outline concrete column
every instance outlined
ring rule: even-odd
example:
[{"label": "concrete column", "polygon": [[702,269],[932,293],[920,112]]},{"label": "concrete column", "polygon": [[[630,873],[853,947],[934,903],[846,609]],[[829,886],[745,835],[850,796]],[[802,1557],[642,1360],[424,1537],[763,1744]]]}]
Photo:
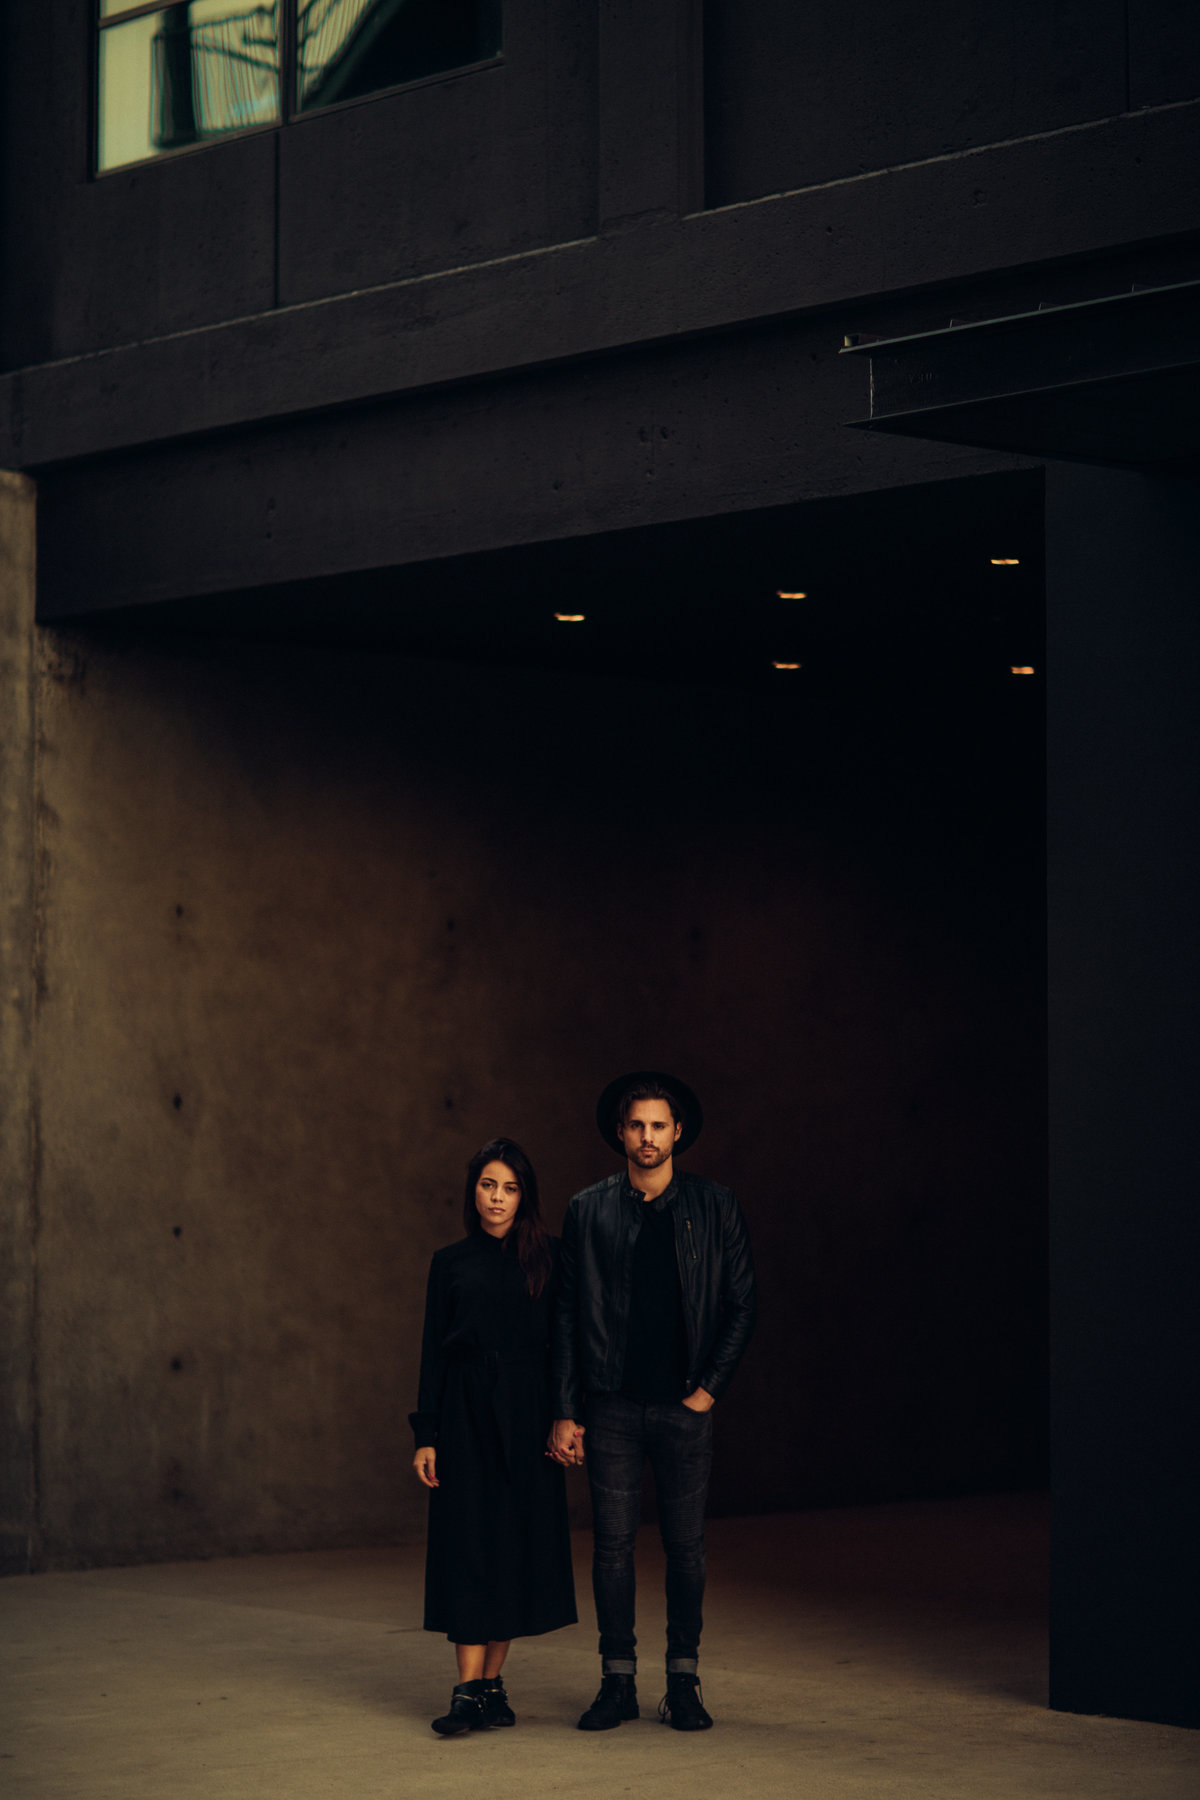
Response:
[{"label": "concrete column", "polygon": [[1200,1725],[1200,1535],[1196,1524],[1200,1403],[1200,864],[1200,503],[1194,486],[1128,472],[1061,465],[1047,474],[1048,830],[1054,1540],[1050,1703],[1058,1709]]},{"label": "concrete column", "polygon": [[702,0],[668,0],[649,6],[642,0],[599,0],[599,83],[598,214],[601,231],[643,218],[684,213],[703,206]]},{"label": "concrete column", "polygon": [[34,1346],[37,1155],[36,1104],[32,1051],[37,927],[34,783],[35,737],[33,634],[35,579],[34,485],[22,475],[0,470],[0,984],[0,1410],[4,1440],[0,1450],[0,1573],[28,1570],[36,1554],[36,1364]]}]

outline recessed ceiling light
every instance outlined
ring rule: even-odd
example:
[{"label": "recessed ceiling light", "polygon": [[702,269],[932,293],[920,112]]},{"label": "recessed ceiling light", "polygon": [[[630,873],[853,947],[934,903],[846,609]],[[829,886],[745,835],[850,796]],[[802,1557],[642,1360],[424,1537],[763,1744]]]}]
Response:
[{"label": "recessed ceiling light", "polygon": [[586,615],[579,613],[570,613],[556,612],[554,616],[557,622],[584,622]]},{"label": "recessed ceiling light", "polygon": [[991,566],[1019,566],[1020,559],[1012,557],[1006,558],[990,558]]},{"label": "recessed ceiling light", "polygon": [[806,593],[802,591],[790,591],[777,590],[777,597],[784,600],[801,600],[807,597]]},{"label": "recessed ceiling light", "polygon": [[772,667],[777,670],[797,670],[802,667],[801,663],[776,660],[772,662]]},{"label": "recessed ceiling light", "polygon": [[1034,667],[1029,665],[1017,666],[1011,666],[1011,674],[1019,676],[1032,676],[1036,672]]}]

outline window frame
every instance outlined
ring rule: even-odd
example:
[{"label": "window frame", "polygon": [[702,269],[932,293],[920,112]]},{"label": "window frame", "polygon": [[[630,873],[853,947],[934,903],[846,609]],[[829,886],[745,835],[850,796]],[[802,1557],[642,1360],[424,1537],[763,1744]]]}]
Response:
[{"label": "window frame", "polygon": [[91,177],[97,181],[268,133],[293,124],[383,100],[399,94],[494,69],[505,62],[503,41],[493,56],[325,104],[302,109],[295,104],[297,80],[295,30],[297,0],[276,0],[281,18],[278,82],[278,116],[273,120],[229,130],[218,137],[158,150],[149,155],[106,167],[100,165],[101,98],[100,89],[100,45],[103,32],[138,18],[169,10],[172,0],[134,0],[107,15],[101,12],[103,0],[92,0],[90,78],[89,148]]}]

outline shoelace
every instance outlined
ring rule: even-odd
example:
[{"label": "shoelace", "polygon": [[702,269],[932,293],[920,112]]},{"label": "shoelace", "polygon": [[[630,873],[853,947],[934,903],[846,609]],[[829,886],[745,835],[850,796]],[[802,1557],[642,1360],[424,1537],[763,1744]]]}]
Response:
[{"label": "shoelace", "polygon": [[[703,1700],[702,1689],[698,1678],[693,1686],[689,1681],[685,1691],[695,1698],[701,1708],[703,1707]],[[668,1691],[660,1702],[658,1713],[659,1719],[665,1723],[670,1707],[670,1685]]]}]

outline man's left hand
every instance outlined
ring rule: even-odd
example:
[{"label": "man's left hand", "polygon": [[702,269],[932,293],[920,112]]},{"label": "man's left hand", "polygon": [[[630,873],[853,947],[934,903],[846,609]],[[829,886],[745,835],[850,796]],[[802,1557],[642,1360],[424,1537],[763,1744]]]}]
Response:
[{"label": "man's left hand", "polygon": [[714,1397],[706,1390],[701,1387],[696,1387],[693,1392],[684,1398],[682,1404],[691,1410],[703,1413],[711,1409],[715,1403]]}]

